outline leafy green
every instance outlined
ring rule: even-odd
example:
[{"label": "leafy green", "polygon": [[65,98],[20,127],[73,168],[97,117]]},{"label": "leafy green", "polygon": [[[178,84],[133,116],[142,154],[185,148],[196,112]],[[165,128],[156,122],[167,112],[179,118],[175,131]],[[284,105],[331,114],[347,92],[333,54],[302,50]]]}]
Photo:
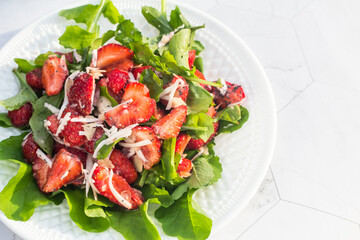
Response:
[{"label": "leafy green", "polygon": [[203,61],[201,57],[196,57],[194,63],[195,68],[201,72],[203,73],[204,72]]},{"label": "leafy green", "polygon": [[0,100],[0,105],[4,107],[9,111],[15,110],[18,109],[26,103],[28,102],[32,103],[37,100],[37,96],[36,95],[32,89],[27,83],[25,78],[17,69],[13,69],[14,74],[16,75],[19,81],[20,85],[20,90],[18,94],[12,97],[5,100]]},{"label": "leafy green", "polygon": [[177,200],[183,196],[183,194],[187,192],[189,188],[188,184],[186,183],[188,182],[185,182],[177,186],[177,188],[172,192],[171,197],[175,200]]},{"label": "leafy green", "polygon": [[50,203],[50,201],[38,188],[32,173],[32,166],[23,162],[17,160],[9,159],[7,160],[21,165],[17,173],[8,183],[5,187],[0,194],[0,210],[5,214],[8,219],[19,221],[26,221],[30,219],[34,212],[35,208],[41,205],[46,205]]},{"label": "leafy green", "polygon": [[[194,50],[196,50],[196,53],[197,55],[201,53],[205,48],[201,42],[197,40],[194,40],[191,45],[191,49]],[[203,72],[203,71],[199,69],[199,71]]]},{"label": "leafy green", "polygon": [[164,15],[162,14],[156,9],[152,7],[148,6],[144,6],[143,8],[142,6],[142,13],[145,18],[148,22],[150,24],[156,28],[160,31],[160,34],[165,34],[170,32],[174,30],[173,29]]},{"label": "leafy green", "polygon": [[[214,132],[213,119],[205,113],[198,113],[196,114],[191,114],[187,116],[187,119],[182,128],[187,129],[195,129],[193,130],[188,130],[189,135],[194,138],[197,139],[201,139],[205,141],[203,142],[206,142]],[[200,130],[197,129],[202,129]]]},{"label": "leafy green", "polygon": [[[100,160],[100,159],[104,159],[107,158],[110,153],[117,143],[123,140],[124,140],[124,138],[120,138],[111,144],[109,144],[102,146],[98,153],[96,158]],[[100,142],[101,142],[106,139],[106,136],[104,135],[96,142],[95,147],[96,148]]]},{"label": "leafy green", "polygon": [[0,142],[0,160],[15,159],[13,160],[23,161],[22,149],[21,145],[25,136],[29,133],[25,132],[20,135],[16,136],[11,136],[8,138]]},{"label": "leafy green", "polygon": [[96,38],[98,34],[91,32],[89,32],[83,29],[78,26],[67,26],[67,27],[64,33],[59,39],[59,43],[66,48],[75,49],[80,49],[90,47]]},{"label": "leafy green", "polygon": [[163,169],[161,164],[157,164],[150,169],[148,170],[145,169],[142,173],[141,177],[139,181],[139,186],[143,188],[144,184],[152,184],[157,187],[164,187],[167,183],[165,176],[165,173]]},{"label": "leafy green", "polygon": [[210,93],[200,86],[198,83],[187,81],[189,85],[189,90],[188,97],[186,102],[188,107],[188,114],[192,114],[202,112],[207,112],[211,104],[212,104],[213,98]]},{"label": "leafy green", "polygon": [[18,67],[20,70],[21,71],[25,73],[29,72],[35,69],[36,67],[35,63],[34,62],[34,61],[25,60],[25,59],[16,58],[13,60],[17,63]]},{"label": "leafy green", "polygon": [[62,10],[59,13],[60,16],[64,17],[68,20],[73,20],[77,23],[85,23],[87,27],[91,26],[91,25],[95,20],[97,13],[99,9],[99,5],[96,5],[88,4],[86,5],[85,5],[70,9]]},{"label": "leafy green", "polygon": [[129,20],[124,20],[118,25],[117,30],[115,37],[115,40],[126,46],[129,46],[129,43],[132,42],[141,42],[142,40],[142,35],[140,31],[136,28],[135,29],[134,23],[133,23]]},{"label": "leafy green", "polygon": [[200,240],[207,239],[211,232],[212,222],[210,218],[199,212],[201,211],[196,203],[192,199],[193,194],[195,190],[191,190],[185,195],[184,195],[179,199],[174,202],[171,206],[167,208],[161,207],[155,211],[155,216],[162,225],[163,230],[167,235],[176,237],[181,240]]},{"label": "leafy green", "polygon": [[180,177],[176,171],[177,170],[177,166],[181,158],[181,156],[180,155],[175,153],[175,150],[176,138],[172,138],[164,140],[162,147],[162,152],[161,161],[163,169],[165,173],[165,177],[167,181],[171,184],[175,185],[179,183],[184,181],[184,179]]},{"label": "leafy green", "polygon": [[190,37],[191,31],[188,29],[183,29],[179,31],[171,38],[171,39],[169,43],[169,51],[174,57],[178,66],[182,66],[186,68],[189,68],[188,59],[188,54],[190,41]]},{"label": "leafy green", "polygon": [[160,204],[165,207],[167,207],[171,205],[174,201],[167,190],[163,188],[157,188],[155,185],[151,184],[147,184],[141,189],[142,193],[142,194],[145,198],[150,200],[150,203],[156,203]]},{"label": "leafy green", "polygon": [[104,207],[114,207],[112,206],[116,205],[106,198],[100,195],[98,196],[98,200],[96,200],[91,196],[85,198],[84,211],[87,217],[98,217],[107,218],[107,216],[103,208]]},{"label": "leafy green", "polygon": [[109,94],[108,89],[106,86],[100,86],[100,95],[107,98],[111,103],[112,107],[114,107],[118,105],[119,103]]},{"label": "leafy green", "polygon": [[241,117],[236,124],[228,121],[222,120],[220,118],[218,133],[230,133],[235,131],[241,128],[243,124],[247,121],[249,117],[249,113],[247,109],[241,106],[240,105]]},{"label": "leafy green", "polygon": [[92,49],[97,49],[103,45],[109,40],[115,36],[115,31],[111,30],[108,30],[108,31],[104,33],[102,37],[98,38],[92,43],[91,48]]},{"label": "leafy green", "polygon": [[187,179],[187,183],[190,189],[192,188],[196,188],[197,189],[209,185],[214,176],[213,169],[212,167],[204,157],[199,157],[193,161],[193,166],[192,173],[188,180]]},{"label": "leafy green", "polygon": [[156,100],[157,101],[159,101],[159,95],[163,90],[163,81],[151,70],[153,69],[145,69],[140,76],[140,78],[139,82],[145,84],[149,89],[150,93],[150,97]]},{"label": "leafy green", "polygon": [[0,113],[0,127],[8,128],[9,127],[13,127],[12,122],[11,124],[11,120],[7,115],[7,113]]},{"label": "leafy green", "polygon": [[33,114],[29,122],[31,128],[33,132],[33,136],[35,141],[47,154],[52,155],[53,146],[54,142],[53,137],[49,134],[44,125],[44,120],[53,113],[44,106],[45,103],[51,104],[55,107],[59,107],[63,99],[64,95],[63,91],[57,95],[49,96],[44,94],[41,98],[37,100],[33,106]]},{"label": "leafy green", "polygon": [[51,51],[46,52],[48,53],[40,54],[40,55],[36,57],[34,62],[36,65],[37,66],[41,67],[43,66],[45,61],[47,60],[50,55],[58,55]]},{"label": "leafy green", "polygon": [[111,227],[123,235],[125,239],[130,240],[146,239],[147,240],[161,240],[160,236],[152,220],[147,212],[149,203],[148,201],[139,206],[138,210],[127,211],[123,209],[117,211],[113,211],[107,210],[106,212],[109,217],[111,223]]},{"label": "leafy green", "polygon": [[183,15],[180,10],[178,6],[177,5],[175,9],[171,11],[170,17],[170,21],[169,22],[173,29],[176,29],[181,26],[184,25],[184,27],[190,27],[190,23],[188,21]]},{"label": "leafy green", "polygon": [[226,108],[219,112],[217,119],[229,122],[236,124],[238,123],[238,122],[241,118],[241,109],[239,105],[237,105],[235,106]]},{"label": "leafy green", "polygon": [[124,21],[124,17],[121,15],[120,15],[118,11],[111,1],[108,1],[106,5],[105,4],[105,9],[103,11],[103,15],[113,24],[119,23],[123,21]]}]

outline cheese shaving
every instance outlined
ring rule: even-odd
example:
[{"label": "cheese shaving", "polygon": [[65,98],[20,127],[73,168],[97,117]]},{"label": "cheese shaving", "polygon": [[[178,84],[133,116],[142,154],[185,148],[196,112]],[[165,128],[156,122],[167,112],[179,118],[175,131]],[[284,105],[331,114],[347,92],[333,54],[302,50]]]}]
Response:
[{"label": "cheese shaving", "polygon": [[143,162],[136,154],[133,158],[133,163],[135,168],[137,172],[142,172],[143,168]]},{"label": "cheese shaving", "polygon": [[42,151],[39,147],[36,151],[37,156],[41,159],[51,168],[52,166],[52,160],[43,152]]},{"label": "cheese shaving", "polygon": [[139,142],[133,143],[119,143],[117,144],[123,147],[129,148],[140,147],[145,146],[151,144],[151,141],[148,139],[144,140],[143,140]]},{"label": "cheese shaving", "polygon": [[69,171],[66,171],[61,177],[61,180],[63,180],[67,175],[68,177]]},{"label": "cheese shaving", "polygon": [[55,135],[56,136],[58,136],[63,130],[67,124],[68,122],[71,118],[71,114],[69,111],[64,117],[60,119],[60,123]]},{"label": "cheese shaving", "polygon": [[127,100],[114,107],[112,107],[104,111],[103,113],[107,112],[122,105],[129,104],[133,102],[133,99],[128,99],[130,100]]},{"label": "cheese shaving", "polygon": [[135,151],[137,156],[144,162],[148,162],[148,161],[145,157],[141,149],[139,149]]},{"label": "cheese shaving", "polygon": [[74,78],[79,75],[80,71],[76,71],[70,75],[67,79],[64,85],[64,100],[62,105],[59,111],[58,116],[59,121],[62,115],[62,114],[69,102],[68,101],[68,96],[67,94],[72,86],[74,82]]},{"label": "cheese shaving", "polygon": [[75,59],[78,63],[82,61],[82,56],[80,54],[79,55],[75,49],[73,52],[73,55]]},{"label": "cheese shaving", "polygon": [[87,123],[102,122],[100,119],[90,116],[87,116],[85,117],[72,118],[71,121],[72,122],[76,122]]},{"label": "cheese shaving", "polygon": [[132,72],[128,72],[129,78],[129,82],[138,82],[138,77],[137,75],[136,79]]},{"label": "cheese shaving", "polygon": [[227,107],[229,108],[233,107],[237,105],[239,105],[243,102],[243,98],[242,100],[228,105]]},{"label": "cheese shaving", "polygon": [[44,107],[48,108],[53,114],[58,114],[60,110],[54,106],[46,102],[44,103]]},{"label": "cheese shaving", "polygon": [[86,67],[86,73],[87,73],[92,76],[95,81],[95,79],[97,80],[101,77],[104,75],[102,73],[107,71],[105,70],[101,70],[97,68],[90,67]]},{"label": "cheese shaving", "polygon": [[169,99],[167,105],[165,109],[168,110],[170,110],[172,105],[173,99],[176,91],[179,85],[179,77],[175,82],[174,86],[169,95]]},{"label": "cheese shaving", "polygon": [[224,96],[226,94],[227,90],[227,86],[226,81],[222,78],[220,78],[220,81],[223,86],[220,88],[218,88],[220,92],[220,94]]},{"label": "cheese shaving", "polygon": [[202,149],[201,147],[200,150],[191,160],[192,162],[194,160],[200,156],[201,156],[204,151],[203,147]]},{"label": "cheese shaving", "polygon": [[97,49],[94,49],[92,52],[92,57],[91,66],[97,67]]},{"label": "cheese shaving", "polygon": [[126,198],[124,198],[118,193],[114,187],[112,182],[113,176],[113,172],[114,171],[110,170],[109,183],[109,187],[111,192],[120,204],[122,204],[125,208],[130,209],[132,206],[133,205],[129,202],[124,199]]},{"label": "cheese shaving", "polygon": [[93,162],[93,158],[92,158],[91,154],[88,154],[86,162],[86,170],[83,170],[84,175],[85,189],[86,197],[88,197],[88,192],[90,188],[92,189],[95,200],[99,200],[97,198],[97,194],[99,194],[99,192],[97,188],[96,188],[94,184],[94,180],[92,178],[93,173],[96,168],[98,165],[98,164]]},{"label": "cheese shaving", "polygon": [[171,107],[174,108],[176,108],[180,106],[185,106],[187,105],[182,99],[178,97],[174,97],[172,103]]}]

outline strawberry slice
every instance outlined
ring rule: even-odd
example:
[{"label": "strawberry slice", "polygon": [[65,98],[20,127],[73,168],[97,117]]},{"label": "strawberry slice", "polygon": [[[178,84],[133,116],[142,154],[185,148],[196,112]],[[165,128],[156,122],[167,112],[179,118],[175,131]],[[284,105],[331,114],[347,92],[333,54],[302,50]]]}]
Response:
[{"label": "strawberry slice", "polygon": [[33,173],[33,177],[34,177],[40,190],[42,191],[43,187],[46,183],[49,175],[50,169],[50,168],[45,161],[38,157],[34,159],[32,169]]},{"label": "strawberry slice", "polygon": [[123,102],[131,99],[134,100],[130,103],[124,103],[120,105],[105,113],[106,122],[111,126],[115,126],[118,128],[123,128],[136,123],[140,123],[148,121],[151,117],[154,111],[156,103],[155,100],[149,97],[149,90],[145,85],[140,83],[135,82],[133,83],[129,83],[126,88],[123,97]]},{"label": "strawberry slice", "polygon": [[103,69],[110,66],[115,64],[119,64],[125,60],[125,59],[129,59],[130,60],[133,56],[134,55],[133,51],[121,45],[112,43],[107,45],[106,45],[97,50],[97,60],[96,67],[102,69]]},{"label": "strawberry slice", "polygon": [[22,150],[24,158],[28,163],[32,163],[37,157],[38,159],[36,152],[39,148],[38,144],[34,141],[32,132],[30,134],[25,137],[22,144]]},{"label": "strawberry slice", "polygon": [[41,82],[42,76],[42,69],[40,68],[35,68],[35,69],[31,71],[26,74],[26,81],[30,87],[31,87],[35,90],[42,90],[43,87]]},{"label": "strawberry slice", "polygon": [[142,66],[138,67],[132,69],[133,76],[134,74],[135,79],[139,79],[142,72],[145,70],[150,68],[154,70],[152,66]]},{"label": "strawberry slice", "polygon": [[191,138],[187,146],[188,149],[192,150],[196,149],[197,150],[201,148],[203,146],[209,143],[216,135],[218,130],[219,124],[219,122],[215,122],[214,124],[213,122],[214,128],[214,132],[205,143],[204,140],[200,139],[195,139]]},{"label": "strawberry slice", "polygon": [[109,73],[113,70],[116,69],[121,70],[127,72],[128,72],[133,68],[134,64],[132,60],[130,59],[125,59],[121,61],[121,62],[113,64],[109,66],[105,67],[106,72],[105,75]]},{"label": "strawberry slice", "polygon": [[[160,161],[161,153],[161,142],[150,127],[136,126],[138,127],[136,127],[132,129],[132,133],[129,137],[134,140],[135,143],[138,142],[145,140],[150,140],[151,144],[140,147],[140,149],[146,160],[143,164],[143,165],[145,169],[149,169]],[[132,160],[136,161],[136,158]],[[144,161],[141,158],[140,161]]]},{"label": "strawberry slice", "polygon": [[160,138],[165,139],[176,137],[179,133],[182,125],[185,121],[187,113],[187,107],[185,106],[179,106],[171,111],[171,112],[160,119],[154,124],[153,123],[152,128],[154,131]]},{"label": "strawberry slice", "polygon": [[189,159],[183,158],[182,158],[177,168],[177,172],[181,177],[185,178],[190,176],[191,174],[192,167],[192,163]]},{"label": "strawberry slice", "polygon": [[[189,86],[186,82],[186,80],[182,77],[180,77],[182,80],[179,85],[175,92],[174,97],[175,98],[180,98],[185,102],[186,102],[189,90]],[[174,84],[176,84],[175,83],[179,77],[177,76],[175,76],[170,83],[166,84],[164,87],[164,89]],[[161,103],[165,106],[167,106],[169,100],[161,99]]]},{"label": "strawberry slice", "polygon": [[55,135],[59,126],[59,124],[60,124],[58,119],[56,115],[54,114],[53,114],[48,117],[47,118],[48,123],[49,121],[49,125],[47,125],[47,129],[53,134],[51,135]]},{"label": "strawberry slice", "polygon": [[69,104],[73,106],[76,111],[85,116],[90,114],[92,111],[92,105],[94,94],[95,86],[95,82],[92,76],[86,73],[77,76],[74,80],[74,82],[69,91],[67,94],[68,96]]},{"label": "strawberry slice", "polygon": [[244,99],[245,95],[241,85],[230,83],[226,81],[227,89],[224,95],[223,96],[218,88],[214,88],[214,102],[218,105],[223,109],[227,107],[231,104],[238,103]]},{"label": "strawberry slice", "polygon": [[196,55],[196,50],[190,50],[188,53],[188,58],[189,68],[191,69],[193,67]]},{"label": "strawberry slice", "polygon": [[157,105],[156,104],[155,109],[153,115],[153,117],[157,120],[158,120],[164,116],[166,115],[166,114],[165,110],[160,107]]},{"label": "strawberry slice", "polygon": [[67,78],[68,73],[67,64],[66,66],[65,56],[62,56],[61,59],[53,55],[51,55],[45,62],[42,68],[42,78],[41,82],[43,87],[45,90],[47,95],[50,96],[59,94],[63,87],[65,79]]},{"label": "strawberry slice", "polygon": [[95,133],[94,134],[91,140],[87,140],[86,138],[83,148],[84,147],[85,150],[90,153],[94,153],[95,147],[96,142],[103,136],[105,132],[103,128],[101,127],[96,127]]},{"label": "strawberry slice", "polygon": [[[71,147],[80,146],[84,145],[86,138],[84,135],[80,135],[80,131],[84,131],[83,128],[83,123],[79,122],[75,122],[69,121],[68,121],[66,125],[59,135],[59,136],[63,137],[63,142]],[[67,113],[71,113],[70,118],[76,118],[80,117],[80,115],[75,109],[71,107],[67,107],[64,111],[62,117],[64,117]]]},{"label": "strawberry slice", "polygon": [[109,158],[112,163],[115,167],[113,170],[114,172],[115,173],[121,176],[130,184],[136,181],[137,177],[137,173],[135,168],[131,161],[119,150],[118,149],[114,149]]},{"label": "strawberry slice", "polygon": [[86,162],[87,156],[86,152],[83,151],[79,149],[75,148],[68,147],[62,144],[55,141],[54,146],[54,151],[53,149],[54,154],[56,154],[62,150],[60,149],[64,149],[70,153],[76,155],[80,160],[84,167],[85,169],[86,165]]},{"label": "strawberry slice", "polygon": [[107,75],[108,79],[108,81],[107,85],[109,89],[110,90],[115,94],[119,94],[121,90],[123,90],[129,78],[129,76],[127,72],[118,69],[114,69]]},{"label": "strawberry slice", "polygon": [[64,149],[61,149],[57,154],[54,159],[52,166],[48,175],[48,179],[45,184],[42,188],[42,191],[47,193],[51,192],[55,192],[63,186],[74,180],[80,176],[82,172],[82,163],[76,155],[70,153]]},{"label": "strawberry slice", "polygon": [[137,192],[128,184],[124,178],[114,173],[112,180],[112,184],[115,190],[126,202],[122,202],[120,203],[114,195],[110,188],[109,183],[110,172],[108,168],[102,166],[98,166],[94,171],[92,178],[93,178],[95,187],[97,188],[101,195],[106,197],[113,202],[129,209],[135,209],[139,207],[142,203],[142,196],[139,196]]},{"label": "strawberry slice", "polygon": [[185,149],[191,138],[188,134],[182,132],[178,135],[176,143],[175,152],[181,155],[182,155]]},{"label": "strawberry slice", "polygon": [[13,126],[18,127],[23,127],[28,125],[29,121],[32,116],[33,110],[32,104],[30,103],[26,103],[18,109],[11,111],[9,111],[7,115],[10,119]]},{"label": "strawberry slice", "polygon": [[66,59],[69,63],[74,63],[74,57],[72,52],[64,53],[59,52],[55,52],[56,54],[61,56],[64,55]]}]

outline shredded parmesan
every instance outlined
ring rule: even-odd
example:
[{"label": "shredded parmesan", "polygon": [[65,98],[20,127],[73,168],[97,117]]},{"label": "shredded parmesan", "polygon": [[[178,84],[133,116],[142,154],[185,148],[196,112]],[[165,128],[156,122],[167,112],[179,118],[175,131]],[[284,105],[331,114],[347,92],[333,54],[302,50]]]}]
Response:
[{"label": "shredded parmesan", "polygon": [[159,95],[160,98],[168,101],[166,108],[166,110],[170,110],[172,107],[176,106],[187,105],[183,101],[175,100],[177,102],[173,103],[176,90],[184,85],[184,82],[181,77],[174,75],[179,78],[177,78],[174,84],[172,84],[168,87],[163,90]]},{"label": "shredded parmesan", "polygon": [[182,99],[178,97],[174,97],[172,103],[171,107],[174,108],[176,108],[180,106],[185,106],[187,105]]},{"label": "shredded parmesan", "polygon": [[233,107],[237,105],[239,105],[243,102],[243,98],[242,100],[228,105],[227,107],[229,108]]},{"label": "shredded parmesan", "polygon": [[133,160],[134,166],[137,172],[142,172],[143,168],[143,162],[136,154],[133,158]]},{"label": "shredded parmesan", "polygon": [[[98,112],[99,110],[100,115],[103,113],[112,109],[112,105],[110,101],[111,100],[109,100],[105,97],[104,96],[100,96],[96,104],[97,108]],[[100,118],[100,116],[98,117]]]},{"label": "shredded parmesan", "polygon": [[139,142],[133,143],[119,143],[117,144],[123,147],[129,148],[140,147],[145,146],[151,144],[151,141],[148,139],[144,140],[143,140]]},{"label": "shredded parmesan", "polygon": [[129,82],[138,82],[138,76],[136,76],[136,79],[132,72],[128,72],[129,78]]},{"label": "shredded parmesan", "polygon": [[87,73],[92,76],[95,81],[96,78],[96,80],[103,76],[103,74],[102,73],[107,71],[105,70],[101,70],[97,68],[87,67],[86,68],[86,73]]},{"label": "shredded parmesan", "polygon": [[[129,104],[133,102],[133,99],[128,99],[130,100],[127,100],[114,107],[112,107],[108,109],[104,112],[103,113],[107,112],[122,105]],[[125,105],[124,108],[126,107]]]},{"label": "shredded parmesan", "polygon": [[67,124],[68,122],[71,118],[71,113],[69,112],[67,113],[66,114],[62,119],[61,117],[60,121],[59,126],[56,132],[55,136],[58,136],[63,130]]},{"label": "shredded parmesan", "polygon": [[87,116],[85,117],[72,118],[71,121],[72,122],[76,122],[87,123],[102,122],[100,119],[90,116]]},{"label": "shredded parmesan", "polygon": [[190,160],[192,161],[199,157],[201,155],[203,155],[201,154],[205,151],[204,150],[203,148],[200,148],[200,151]]},{"label": "shredded parmesan", "polygon": [[53,114],[58,114],[60,110],[54,106],[46,102],[44,103],[44,107],[48,108]]},{"label": "shredded parmesan", "polygon": [[227,86],[226,81],[222,78],[220,78],[220,81],[223,86],[220,88],[219,87],[220,94],[224,96],[226,94],[227,90]]},{"label": "shredded parmesan", "polygon": [[135,151],[137,156],[144,162],[148,162],[148,161],[145,157],[141,149],[139,149]]},{"label": "shredded parmesan", "polygon": [[75,59],[78,63],[82,61],[82,56],[80,54],[79,55],[75,49],[73,52],[73,55]]},{"label": "shredded parmesan", "polygon": [[64,100],[62,105],[59,111],[58,116],[59,121],[62,115],[62,114],[69,102],[68,101],[68,96],[67,94],[70,89],[72,86],[74,82],[74,78],[79,75],[80,71],[76,71],[70,75],[67,79],[64,85]]},{"label": "shredded parmesan", "polygon": [[174,86],[169,95],[169,98],[168,103],[165,109],[168,110],[170,110],[172,105],[173,99],[176,91],[179,85],[179,77],[175,82],[175,84],[173,84]]},{"label": "shredded parmesan", "polygon": [[31,133],[30,131],[23,139],[24,139],[21,145],[23,147],[25,145],[28,140],[28,138]]},{"label": "shredded parmesan", "polygon": [[124,199],[126,198],[124,198],[118,193],[114,187],[112,182],[113,176],[113,172],[114,171],[110,170],[109,182],[109,186],[110,190],[119,203],[122,204],[125,208],[130,209],[132,206],[133,205],[129,202]]},{"label": "shredded parmesan", "polygon": [[92,58],[91,65],[95,67],[97,67],[97,49],[94,49],[92,52]]},{"label": "shredded parmesan", "polygon": [[158,46],[159,48],[165,46],[171,39],[174,35],[179,29],[184,27],[184,25],[179,26],[178,28],[171,32],[167,34],[164,34],[161,39],[161,40],[158,44]]},{"label": "shredded parmesan", "polygon": [[41,159],[51,168],[52,166],[52,160],[43,152],[42,151],[39,147],[36,151],[37,156]]},{"label": "shredded parmesan", "polygon": [[85,189],[86,197],[88,197],[88,192],[91,186],[95,200],[97,200],[97,193],[99,193],[99,192],[95,186],[94,184],[94,180],[92,178],[93,173],[96,167],[98,166],[97,163],[94,163],[91,154],[89,154],[87,155],[86,164],[86,168],[87,169],[83,170],[84,176]]}]

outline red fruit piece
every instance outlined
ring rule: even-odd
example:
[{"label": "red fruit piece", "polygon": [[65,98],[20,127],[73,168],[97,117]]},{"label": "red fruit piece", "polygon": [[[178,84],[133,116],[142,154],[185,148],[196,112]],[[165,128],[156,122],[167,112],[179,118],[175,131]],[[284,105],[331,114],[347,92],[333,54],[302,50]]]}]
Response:
[{"label": "red fruit piece", "polygon": [[52,55],[45,61],[43,66],[42,69],[42,84],[48,96],[57,95],[62,90],[64,83],[64,82],[67,77],[68,73],[67,64],[66,66],[65,56],[62,56],[61,59],[53,55]]},{"label": "red fruit piece", "polygon": [[[186,102],[189,90],[189,86],[184,78],[180,77],[183,80],[181,81],[180,79],[180,85],[179,83],[178,87],[175,92],[174,97],[175,98],[177,97],[182,99],[185,103]],[[179,78],[178,76],[175,76],[172,80],[171,82],[164,86],[164,89],[174,84]],[[168,102],[167,100],[162,99],[161,102],[163,104],[166,106]]]},{"label": "red fruit piece", "polygon": [[181,155],[182,155],[185,149],[191,138],[188,134],[184,133],[180,133],[177,138],[176,143],[175,152]]},{"label": "red fruit piece", "polygon": [[196,50],[190,50],[188,56],[188,61],[190,70],[192,67],[193,67],[196,55]]},{"label": "red fruit piece", "polygon": [[9,111],[7,115],[11,120],[12,125],[13,125],[16,127],[22,127],[27,126],[32,115],[33,111],[33,109],[31,103],[25,103],[23,106],[18,109],[11,111]]},{"label": "red fruit piece", "polygon": [[121,45],[112,43],[107,45],[106,45],[97,50],[97,60],[96,67],[102,69],[103,69],[110,66],[115,64],[119,64],[126,59],[131,59],[134,55],[133,51]]},{"label": "red fruit piece", "polygon": [[156,104],[155,109],[153,115],[153,117],[157,120],[158,120],[164,116],[166,115],[166,114],[165,110],[164,110],[158,106]]},{"label": "red fruit piece", "polygon": [[37,149],[39,149],[39,148],[38,144],[34,141],[32,132],[30,134],[25,137],[22,144],[22,150],[24,158],[28,163],[31,163],[38,157],[36,153]]},{"label": "red fruit piece", "polygon": [[154,111],[156,103],[154,99],[149,98],[149,90],[145,85],[140,83],[135,82],[133,83],[129,83],[126,88],[123,97],[123,102],[131,99],[134,100],[130,103],[124,103],[120,105],[105,113],[106,122],[111,126],[115,126],[118,128],[123,128],[136,123],[140,123],[148,121],[151,117]]},{"label": "red fruit piece", "polygon": [[35,68],[35,69],[31,71],[26,74],[26,80],[29,86],[33,88],[35,90],[42,90],[43,86],[42,85],[41,78],[42,80],[42,69],[40,68]]},{"label": "red fruit piece", "polygon": [[[64,143],[69,145],[71,147],[84,145],[86,138],[84,135],[80,135],[80,131],[83,131],[83,123],[79,122],[73,122],[69,120],[59,135],[63,137],[63,139]],[[64,117],[67,113],[71,113],[70,118],[77,118],[81,116],[76,112],[75,108],[67,107],[64,111],[62,117]]]},{"label": "red fruit piece", "polygon": [[108,78],[108,83],[107,85],[110,90],[115,94],[119,94],[120,92],[125,86],[129,77],[128,73],[120,70],[119,69],[115,69],[110,72],[109,72],[107,76]]},{"label": "red fruit piece", "polygon": [[76,155],[72,154],[64,149],[61,149],[57,154],[54,159],[50,172],[48,174],[48,179],[46,183],[43,187],[42,191],[47,193],[56,191],[65,185],[74,180],[80,176],[82,172],[82,163]]},{"label": "red fruit piece", "polygon": [[42,191],[43,187],[46,183],[50,170],[50,168],[46,162],[40,158],[38,158],[38,157],[34,159],[32,169],[33,173],[33,177],[34,177],[40,190]]},{"label": "red fruit piece", "polygon": [[[195,74],[197,77],[203,80],[206,80],[203,74],[204,73],[202,73],[197,69],[196,68]],[[212,91],[212,86],[204,84],[200,84],[202,83],[199,84],[206,90],[210,92]]]},{"label": "red fruit piece", "polygon": [[48,126],[47,124],[47,129],[54,135],[55,135],[59,126],[59,121],[56,115],[54,114],[52,115],[50,115],[47,119],[47,120],[49,124]]},{"label": "red fruit piece", "polygon": [[96,85],[95,87],[95,82],[92,76],[86,73],[82,73],[84,74],[79,75],[74,79],[74,83],[73,84],[69,90],[68,94],[67,92],[69,103],[71,105],[75,108],[76,111],[83,115],[89,115],[92,111],[92,105],[94,92]]},{"label": "red fruit piece", "polygon": [[125,59],[119,63],[116,63],[109,66],[105,67],[106,73],[104,75],[108,74],[110,72],[115,69],[121,70],[127,72],[128,72],[133,68],[134,64],[132,60],[130,59]]},{"label": "red fruit piece", "polygon": [[177,170],[177,172],[180,176],[186,178],[184,177],[188,177],[192,174],[190,173],[192,169],[192,163],[189,159],[183,158],[179,163]]},{"label": "red fruit piece", "polygon": [[139,196],[135,190],[128,184],[124,178],[114,173],[112,180],[112,184],[116,192],[121,195],[121,197],[127,202],[119,202],[110,189],[109,183],[110,171],[108,168],[102,166],[98,166],[94,171],[92,178],[93,178],[95,187],[97,188],[101,195],[105,196],[111,201],[124,207],[128,209],[135,209],[139,207],[142,203],[141,196]]},{"label": "red fruit piece", "polygon": [[90,153],[94,153],[95,147],[96,142],[103,136],[105,131],[104,130],[102,127],[96,127],[96,129],[93,136],[91,140],[86,140],[83,147],[84,147],[85,150]]},{"label": "red fruit piece", "polygon": [[214,88],[214,102],[218,105],[223,109],[229,106],[230,104],[237,103],[243,100],[245,97],[244,91],[240,85],[230,83],[226,81],[227,89],[224,95],[221,94],[219,89],[218,88]]},{"label": "red fruit piece", "polygon": [[200,149],[201,147],[205,145],[205,144],[204,140],[200,139],[195,139],[191,138],[187,146],[188,149],[192,150],[196,149]]},{"label": "red fruit piece", "polygon": [[140,147],[141,151],[146,159],[147,161],[142,163],[145,169],[149,169],[160,161],[161,153],[161,142],[156,136],[152,129],[149,127],[138,126],[132,129],[132,134],[130,135],[130,139],[134,139],[134,143],[139,142],[145,140],[150,140],[151,144]]},{"label": "red fruit piece", "polygon": [[64,55],[66,59],[69,63],[73,63],[74,61],[73,53],[72,52],[64,53],[58,52],[54,52],[57,54],[62,56],[63,55]]},{"label": "red fruit piece", "polygon": [[154,124],[153,123],[152,128],[154,131],[160,138],[165,139],[176,137],[179,133],[182,125],[185,121],[187,113],[187,107],[185,106],[179,106],[171,111],[170,113],[160,119]]},{"label": "red fruit piece", "polygon": [[216,111],[215,107],[214,106],[210,106],[207,113],[206,114],[211,117],[214,118],[217,112]]},{"label": "red fruit piece", "polygon": [[55,141],[54,146],[54,151],[53,149],[54,154],[56,154],[62,150],[63,149],[64,149],[70,153],[75,155],[79,158],[85,168],[86,166],[86,162],[87,156],[86,152],[83,151],[79,149],[75,148],[68,147],[62,144]]},{"label": "red fruit piece", "polygon": [[135,79],[139,79],[142,72],[145,70],[150,68],[154,70],[152,67],[153,66],[141,66],[139,67],[133,68],[132,70],[133,76],[134,74]]},{"label": "red fruit piece", "polygon": [[121,176],[130,184],[136,181],[137,177],[137,173],[134,166],[130,160],[119,150],[118,149],[114,149],[109,158],[112,163],[115,167],[113,170],[115,174],[117,174]]}]

